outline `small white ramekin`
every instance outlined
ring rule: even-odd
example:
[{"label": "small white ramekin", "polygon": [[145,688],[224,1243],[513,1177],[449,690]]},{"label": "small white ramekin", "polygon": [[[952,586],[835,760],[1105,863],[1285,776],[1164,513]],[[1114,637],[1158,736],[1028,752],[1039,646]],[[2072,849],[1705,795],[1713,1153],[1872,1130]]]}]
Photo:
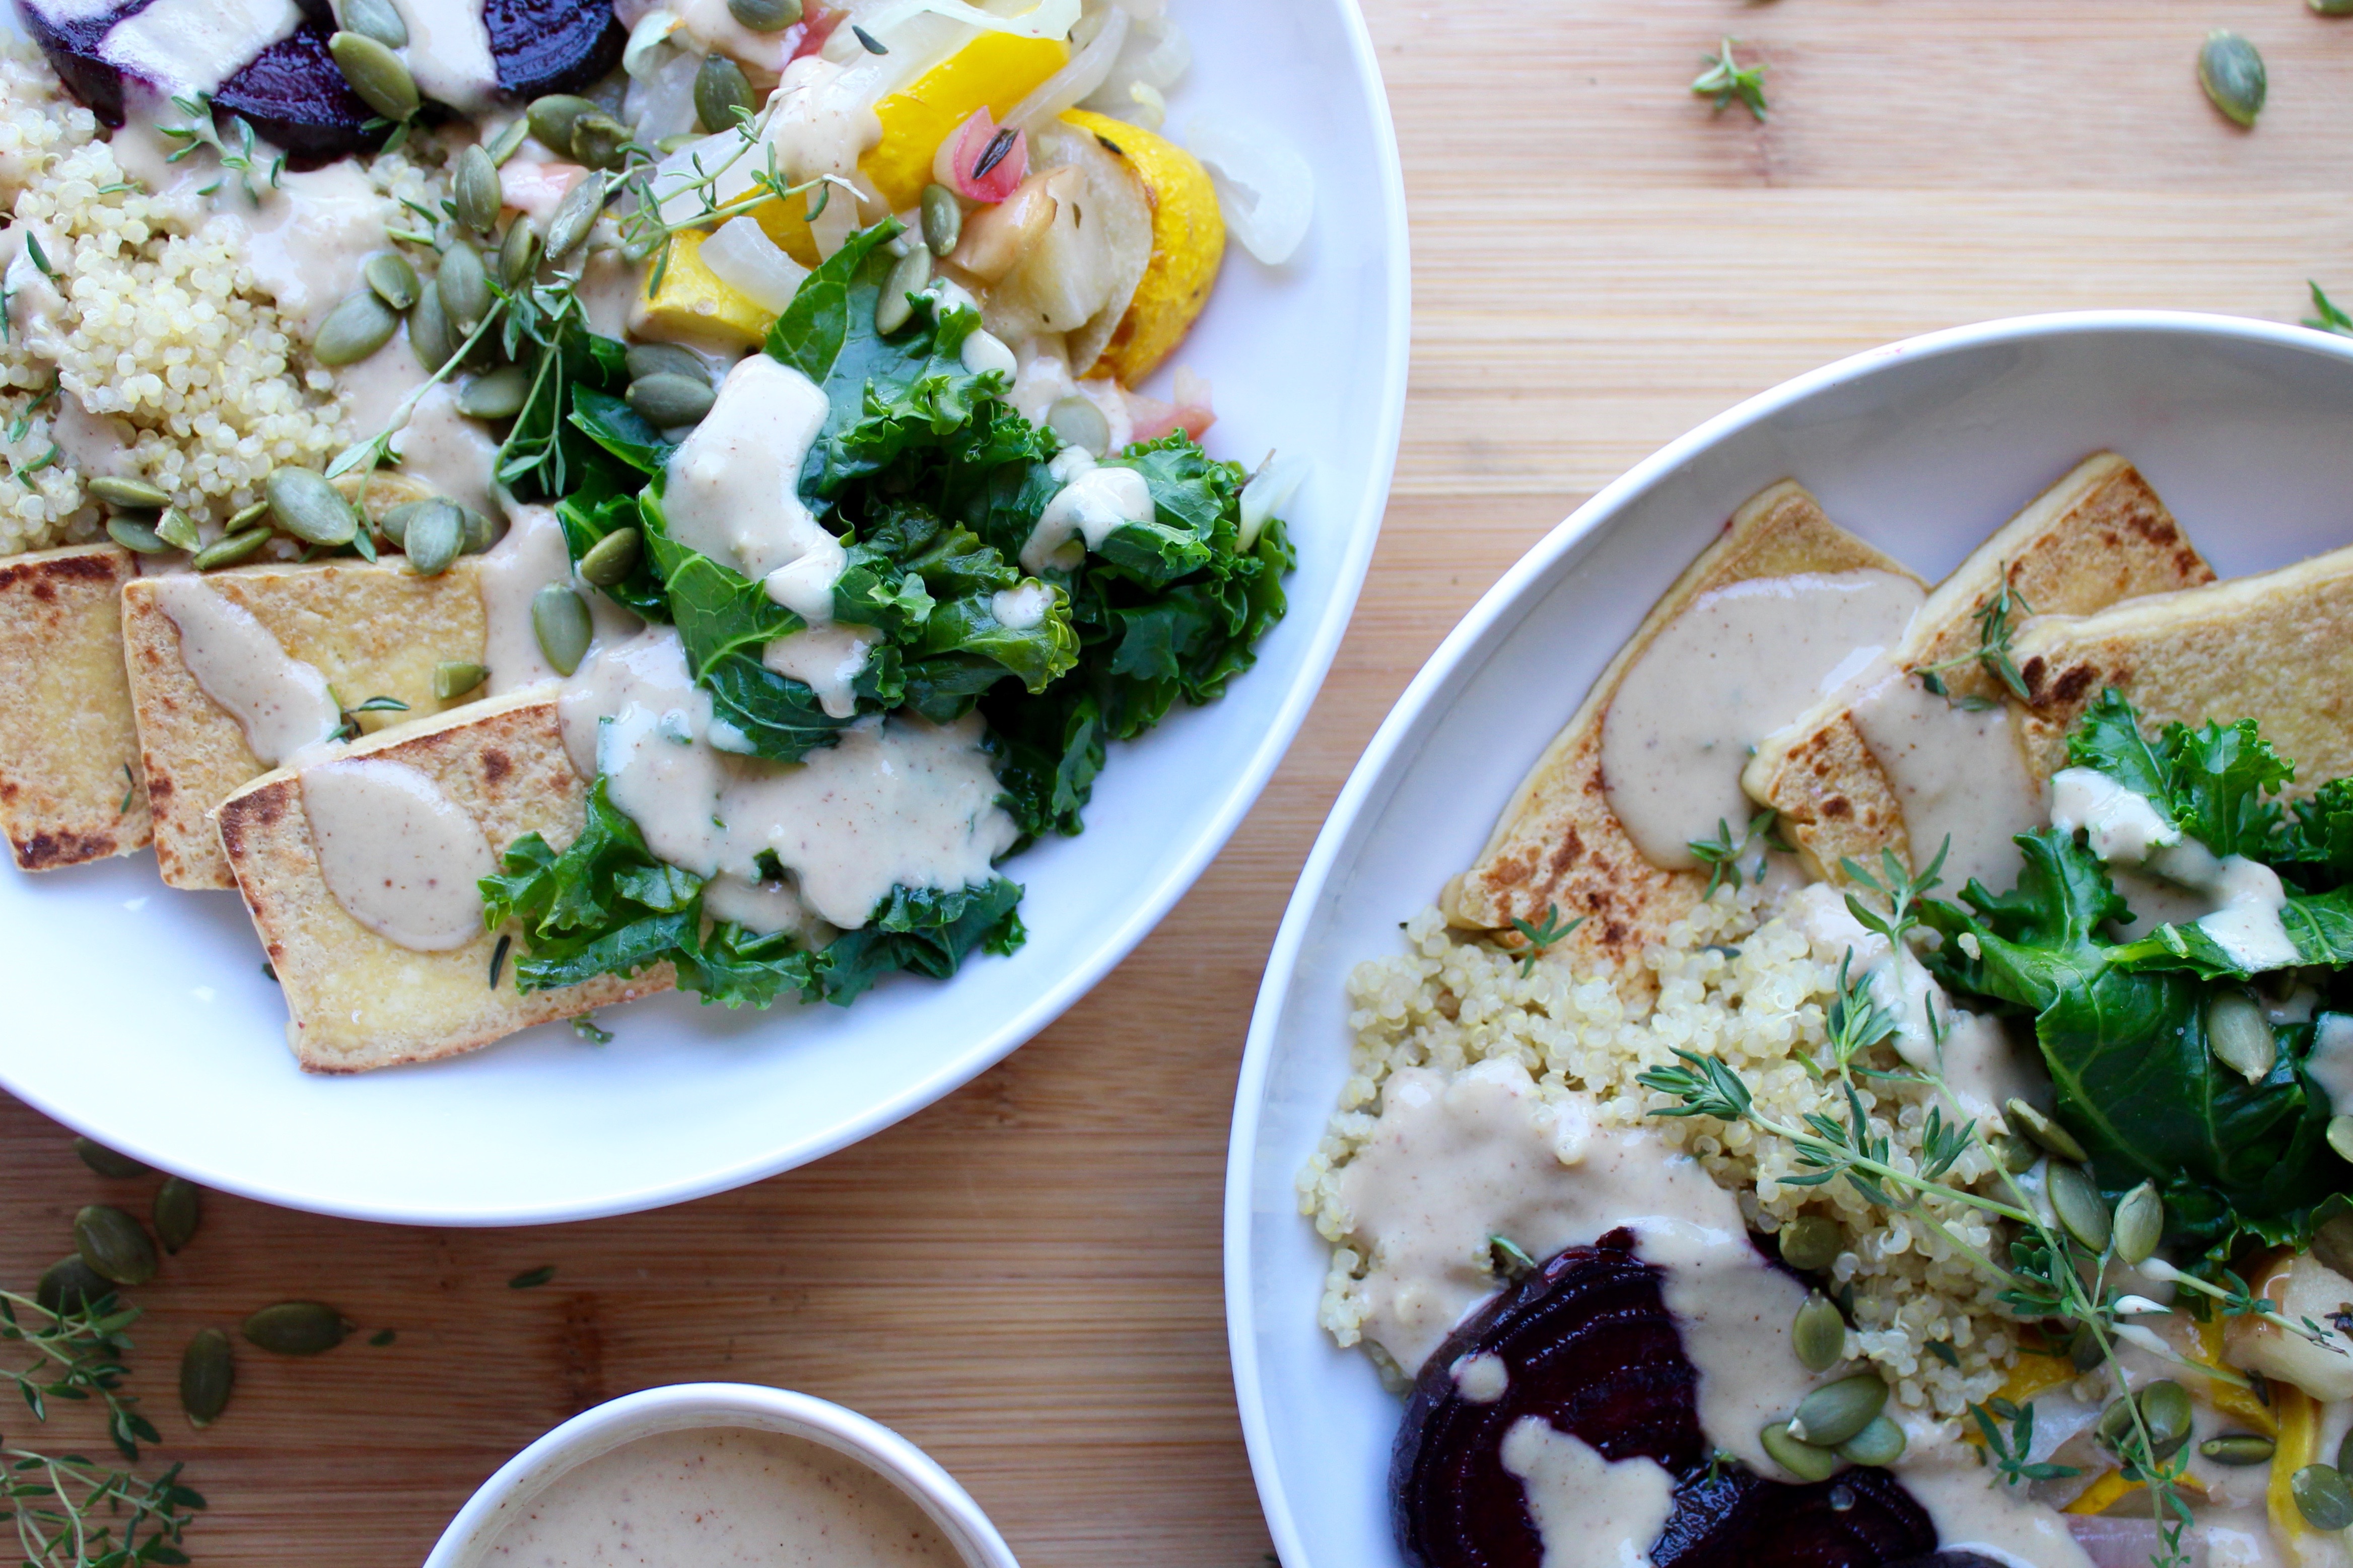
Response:
[{"label": "small white ramekin", "polygon": [[524,1448],[487,1480],[453,1519],[427,1559],[423,1568],[456,1568],[561,1474],[634,1439],[654,1434],[701,1427],[755,1428],[804,1438],[860,1460],[899,1486],[935,1523],[969,1568],[1019,1568],[1012,1552],[975,1500],[941,1466],[897,1433],[849,1409],[809,1395],[753,1384],[706,1383],[661,1386],[617,1398],[571,1418]]}]

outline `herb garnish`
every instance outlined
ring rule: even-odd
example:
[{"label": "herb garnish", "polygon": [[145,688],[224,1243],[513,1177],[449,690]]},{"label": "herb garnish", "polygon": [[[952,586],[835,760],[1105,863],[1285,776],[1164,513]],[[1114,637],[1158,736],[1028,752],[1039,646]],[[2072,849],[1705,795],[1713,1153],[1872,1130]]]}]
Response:
[{"label": "herb garnish", "polygon": [[555,1277],[556,1269],[555,1265],[548,1264],[521,1272],[511,1278],[507,1282],[510,1289],[533,1289],[549,1283]]},{"label": "herb garnish", "polygon": [[[272,189],[280,187],[287,161],[283,153],[273,157],[264,170],[257,160],[257,140],[251,125],[240,116],[229,116],[236,145],[232,148],[217,131],[212,100],[207,93],[199,92],[190,96],[174,96],[171,104],[191,118],[186,125],[157,127],[163,135],[183,143],[166,156],[166,163],[175,164],[205,147],[216,153],[223,167],[235,173],[247,198],[258,205],[262,198],[253,181],[259,172]],[[200,189],[198,194],[209,196],[216,192],[224,182],[217,179]]]},{"label": "herb garnish", "polygon": [[1514,917],[1511,925],[1528,943],[1518,958],[1523,979],[1531,976],[1537,961],[1550,949],[1584,923],[1585,916],[1575,917],[1565,924],[1559,923],[1557,904],[1548,904],[1542,923],[1533,924],[1524,919]]},{"label": "herb garnish", "polygon": [[[1685,847],[1702,864],[1710,868],[1710,877],[1702,899],[1712,898],[1719,887],[1727,883],[1736,891],[1746,885],[1738,860],[1753,844],[1762,843],[1763,848],[1786,853],[1794,852],[1779,833],[1777,810],[1768,806],[1753,815],[1739,839],[1734,840],[1727,822],[1720,817],[1716,835],[1711,839],[1689,841]],[[1750,877],[1761,885],[1768,868],[1767,858],[1761,851]]]},{"label": "herb garnish", "polygon": [[1736,100],[1743,104],[1758,122],[1767,120],[1767,110],[1763,80],[1767,68],[1763,63],[1742,67],[1734,56],[1737,39],[1725,36],[1716,55],[1702,55],[1704,70],[1690,85],[1694,94],[1713,97],[1713,110],[1719,112]]},{"label": "herb garnish", "polygon": [[[1978,633],[1978,646],[1970,652],[1914,669],[1932,695],[1949,695],[1941,676],[1944,671],[1976,665],[2023,703],[2031,700],[2012,656],[2013,617],[2035,615],[2032,605],[2012,585],[2004,568],[1999,591],[1972,613]],[[1993,705],[1988,700],[1967,697],[1957,700],[1957,706],[1980,709]]]}]

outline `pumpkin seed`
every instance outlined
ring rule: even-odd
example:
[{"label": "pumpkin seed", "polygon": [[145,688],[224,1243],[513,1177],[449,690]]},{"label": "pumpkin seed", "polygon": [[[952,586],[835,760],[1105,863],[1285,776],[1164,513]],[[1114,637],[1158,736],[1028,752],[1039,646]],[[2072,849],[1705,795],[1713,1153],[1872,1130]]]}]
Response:
[{"label": "pumpkin seed", "polygon": [[586,98],[569,94],[549,94],[533,100],[527,108],[526,118],[530,132],[548,148],[567,158],[573,154],[572,136],[575,125],[584,115],[600,111],[597,104]]},{"label": "pumpkin seed", "polygon": [[406,120],[418,110],[420,99],[415,79],[399,57],[381,41],[357,31],[338,31],[329,39],[329,52],[355,93],[378,113],[395,121]]},{"label": "pumpkin seed", "polygon": [[625,162],[625,148],[631,139],[629,128],[600,110],[579,117],[573,130],[573,151],[576,161],[594,170],[617,170]]},{"label": "pumpkin seed", "polygon": [[421,367],[432,374],[439,371],[454,354],[458,343],[451,335],[438,288],[423,287],[408,319],[409,344]]},{"label": "pumpkin seed", "polygon": [[509,122],[484,145],[494,167],[502,167],[512,157],[532,129],[527,117],[520,117]]},{"label": "pumpkin seed", "polygon": [[488,550],[493,542],[491,525],[485,516],[470,508],[460,507],[466,524],[466,534],[463,551],[468,553],[478,553]]},{"label": "pumpkin seed", "polygon": [[167,1253],[175,1255],[193,1239],[200,1226],[202,1208],[201,1188],[175,1175],[164,1181],[153,1200],[151,1215],[157,1237]]},{"label": "pumpkin seed", "polygon": [[114,1291],[112,1283],[95,1273],[77,1252],[58,1260],[42,1274],[36,1287],[36,1303],[46,1310],[60,1314],[79,1311]]},{"label": "pumpkin seed", "polygon": [[2254,1434],[2239,1433],[2221,1435],[2200,1444],[2200,1454],[2216,1463],[2230,1467],[2249,1467],[2269,1462],[2277,1449],[2274,1438]]},{"label": "pumpkin seed", "polygon": [[2209,35],[2198,56],[2198,76],[2210,100],[2227,117],[2242,127],[2253,127],[2264,105],[2267,93],[2267,75],[2263,59],[2253,45],[2240,35],[2219,28]]},{"label": "pumpkin seed", "polygon": [[594,174],[576,184],[565,196],[549,218],[544,251],[546,259],[558,263],[586,240],[602,209],[607,189],[605,175]]},{"label": "pumpkin seed", "polygon": [[587,605],[577,593],[559,584],[550,584],[538,591],[531,605],[532,621],[543,655],[558,674],[570,676],[585,657],[594,631]]},{"label": "pumpkin seed", "polygon": [[692,98],[698,120],[704,129],[713,133],[734,130],[742,115],[750,114],[756,105],[748,79],[740,66],[723,53],[714,53],[707,57],[694,78]]},{"label": "pumpkin seed", "polygon": [[461,510],[452,502],[438,500],[426,503],[407,520],[404,532],[404,551],[410,574],[435,577],[447,570],[461,552],[466,530]]},{"label": "pumpkin seed", "polygon": [[302,1356],[320,1354],[341,1343],[348,1330],[340,1314],[332,1308],[314,1301],[287,1301],[264,1308],[248,1317],[241,1327],[245,1338],[259,1348],[280,1355]]},{"label": "pumpkin seed", "polygon": [[2353,1488],[2335,1467],[2324,1464],[2313,1464],[2297,1470],[2291,1479],[2289,1489],[2304,1520],[2317,1531],[2333,1531],[2353,1526]]},{"label": "pumpkin seed", "polygon": [[703,361],[691,351],[675,344],[654,342],[635,343],[628,347],[626,360],[628,374],[633,380],[658,374],[671,374],[708,382],[709,374]]},{"label": "pumpkin seed", "polygon": [[315,471],[289,465],[271,470],[263,487],[275,524],[284,531],[306,542],[332,547],[349,543],[356,531],[358,519],[351,505],[330,481]]},{"label": "pumpkin seed", "polygon": [[1793,1435],[1792,1423],[1777,1423],[1764,1426],[1759,1435],[1761,1446],[1775,1462],[1804,1482],[1824,1481],[1836,1471],[1838,1460],[1833,1450],[1808,1443]]},{"label": "pumpkin seed", "polygon": [[456,338],[462,340],[477,328],[492,305],[487,274],[478,252],[461,240],[452,242],[444,253],[437,277],[437,287],[444,313]]},{"label": "pumpkin seed", "polygon": [[1813,1389],[1801,1402],[1788,1423],[1790,1436],[1817,1447],[1832,1447],[1858,1435],[1884,1408],[1888,1387],[1878,1373],[1865,1371]]},{"label": "pumpkin seed", "polygon": [[1830,1268],[1843,1248],[1843,1235],[1838,1224],[1820,1215],[1804,1214],[1785,1224],[1778,1235],[1780,1258],[1792,1268],[1806,1271],[1819,1271]]},{"label": "pumpkin seed", "polygon": [[664,373],[641,378],[629,384],[625,396],[628,405],[655,426],[665,429],[697,424],[706,416],[715,401],[715,393],[707,382]]},{"label": "pumpkin seed", "polygon": [[2353,1468],[2348,1468],[2353,1463],[2353,1430],[2348,1430],[2344,1438],[2340,1439],[2335,1463],[2340,1474],[2353,1475]]},{"label": "pumpkin seed", "polygon": [[373,355],[387,342],[399,325],[399,316],[372,288],[352,294],[339,303],[322,324],[312,344],[312,356],[320,364],[332,368],[355,363]]},{"label": "pumpkin seed", "polygon": [[452,205],[459,222],[479,234],[487,235],[494,228],[502,204],[499,174],[487,152],[478,144],[466,147],[459,155],[450,183]]},{"label": "pumpkin seed", "polygon": [[895,263],[888,274],[877,300],[875,321],[877,331],[886,335],[904,326],[913,313],[910,295],[921,290],[931,279],[933,258],[928,248],[917,247]]},{"label": "pumpkin seed", "polygon": [[477,419],[492,420],[511,418],[522,411],[531,391],[531,374],[522,365],[509,365],[473,378],[457,399],[459,413]]},{"label": "pumpkin seed", "polygon": [[2053,1161],[2048,1167],[2046,1188],[2053,1209],[2062,1225],[2077,1241],[2095,1253],[2105,1248],[2112,1236],[2112,1217],[2093,1180],[2080,1167]]},{"label": "pumpkin seed", "polygon": [[410,521],[426,508],[438,503],[430,500],[422,500],[404,503],[390,510],[377,523],[377,531],[396,549],[405,549],[406,531]]},{"label": "pumpkin seed", "polygon": [[924,244],[935,256],[945,257],[954,249],[961,236],[962,208],[953,191],[935,183],[925,185],[921,197],[920,226]]},{"label": "pumpkin seed", "polygon": [[2353,1162],[2353,1115],[2332,1117],[2325,1130],[2325,1135],[2331,1148],[2344,1159]]},{"label": "pumpkin seed", "polygon": [[2353,15],[2353,0],[2308,0],[2311,9],[2317,15],[2333,16]]},{"label": "pumpkin seed", "polygon": [[437,664],[433,675],[433,689],[437,699],[447,701],[461,696],[480,687],[487,679],[489,671],[481,664],[460,661],[446,661]]},{"label": "pumpkin seed", "polygon": [[2098,1337],[2087,1328],[2079,1328],[2070,1341],[2068,1352],[2070,1363],[2078,1373],[2089,1373],[2105,1363],[2106,1352]]},{"label": "pumpkin seed", "polygon": [[76,1137],[75,1152],[83,1163],[98,1174],[115,1179],[132,1179],[150,1174],[152,1167],[86,1137]]},{"label": "pumpkin seed", "polygon": [[1819,1293],[1811,1294],[1796,1313],[1792,1326],[1793,1349],[1800,1363],[1813,1372],[1826,1371],[1842,1358],[1846,1325],[1837,1307]]},{"label": "pumpkin seed", "polygon": [[74,1218],[73,1230],[77,1248],[84,1263],[100,1277],[124,1285],[142,1285],[153,1278],[158,1262],[153,1243],[133,1217],[117,1207],[95,1205],[82,1207]]},{"label": "pumpkin seed", "polygon": [[364,268],[364,277],[377,297],[395,310],[406,311],[415,304],[418,296],[419,283],[417,272],[406,258],[396,253],[385,252],[372,258]]},{"label": "pumpkin seed", "polygon": [[802,0],[728,0],[728,10],[738,23],[754,32],[775,32],[800,21],[803,15]]},{"label": "pumpkin seed", "polygon": [[2161,1379],[2147,1385],[2138,1394],[2143,1420],[2147,1425],[2156,1458],[2160,1460],[2169,1457],[2186,1444],[2192,1432],[2194,1408],[2187,1389],[2178,1382]]},{"label": "pumpkin seed", "polygon": [[402,15],[390,0],[343,0],[339,11],[342,26],[348,30],[361,34],[394,49],[406,47],[409,41],[409,31]]},{"label": "pumpkin seed", "polygon": [[1098,458],[1107,456],[1110,448],[1110,428],[1103,414],[1090,398],[1075,395],[1056,400],[1047,411],[1046,423],[1067,446],[1083,449]]},{"label": "pumpkin seed", "polygon": [[267,527],[254,527],[242,531],[227,534],[195,553],[191,562],[192,568],[201,572],[214,570],[236,564],[252,554],[270,537],[271,530]]},{"label": "pumpkin seed", "polygon": [[535,272],[539,257],[539,237],[537,229],[527,215],[519,214],[509,225],[500,247],[500,276],[510,289],[519,289]]},{"label": "pumpkin seed", "polygon": [[1891,1465],[1900,1458],[1908,1445],[1903,1427],[1885,1415],[1873,1417],[1861,1432],[1836,1448],[1840,1456],[1857,1465],[1881,1467]]},{"label": "pumpkin seed", "polygon": [[611,587],[625,580],[638,565],[641,553],[641,537],[637,528],[624,527],[606,535],[588,550],[580,560],[577,570],[583,580],[596,587]]},{"label": "pumpkin seed", "polygon": [[2115,1213],[2114,1236],[2117,1258],[2128,1265],[2138,1265],[2153,1255],[2162,1236],[2165,1218],[2163,1201],[2152,1183],[2144,1182],[2120,1199]]},{"label": "pumpkin seed", "polygon": [[2041,1156],[2041,1151],[2031,1140],[2017,1132],[2002,1132],[1989,1140],[1989,1151],[2000,1167],[2012,1175],[2024,1173]]},{"label": "pumpkin seed", "polygon": [[110,539],[121,547],[140,554],[153,554],[169,552],[173,547],[162,540],[151,526],[119,516],[108,518],[104,528]]},{"label": "pumpkin seed", "polygon": [[2251,998],[2237,992],[2225,992],[2214,997],[2206,1007],[2205,1021],[2209,1047],[2217,1060],[2255,1084],[2270,1074],[2277,1056],[2276,1040],[2263,1009]]},{"label": "pumpkin seed", "polygon": [[227,1336],[220,1329],[208,1327],[197,1331],[185,1348],[180,1369],[179,1393],[183,1409],[192,1426],[200,1429],[209,1426],[225,1410],[234,1381],[233,1352]]},{"label": "pumpkin seed", "polygon": [[2007,1101],[2005,1108],[2014,1129],[2022,1132],[2047,1152],[2079,1163],[2087,1160],[2088,1156],[2080,1142],[2065,1129],[2036,1108],[2021,1100],[2013,1098]]},{"label": "pumpkin seed", "polygon": [[171,496],[159,487],[139,479],[118,476],[100,476],[85,480],[85,488],[91,496],[105,505],[132,510],[158,510],[171,503]]},{"label": "pumpkin seed", "polygon": [[167,508],[153,527],[156,536],[165,544],[175,549],[193,552],[202,547],[202,538],[196,524],[186,513],[176,508]]}]

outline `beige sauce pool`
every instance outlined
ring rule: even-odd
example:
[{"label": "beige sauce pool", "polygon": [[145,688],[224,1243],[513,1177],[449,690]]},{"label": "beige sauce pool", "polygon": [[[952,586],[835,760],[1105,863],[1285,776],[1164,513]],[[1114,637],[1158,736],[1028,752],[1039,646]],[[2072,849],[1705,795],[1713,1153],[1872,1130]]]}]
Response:
[{"label": "beige sauce pool", "polygon": [[300,776],[304,805],[323,879],[337,901],[359,924],[399,945],[416,951],[444,951],[466,945],[482,931],[482,903],[477,883],[498,868],[481,827],[421,770],[400,763],[363,757],[305,768]]},{"label": "beige sauce pool", "polygon": [[468,1563],[472,1568],[958,1568],[965,1560],[919,1507],[892,1482],[858,1460],[800,1438],[746,1428],[701,1428],[644,1436],[565,1472],[528,1504]]},{"label": "beige sauce pool", "polygon": [[248,610],[216,593],[202,576],[192,574],[158,579],[154,592],[158,605],[177,629],[183,662],[202,690],[240,724],[251,753],[265,765],[278,766],[310,748],[322,746],[340,723],[340,710],[324,677],[316,668],[290,658],[270,632]]}]

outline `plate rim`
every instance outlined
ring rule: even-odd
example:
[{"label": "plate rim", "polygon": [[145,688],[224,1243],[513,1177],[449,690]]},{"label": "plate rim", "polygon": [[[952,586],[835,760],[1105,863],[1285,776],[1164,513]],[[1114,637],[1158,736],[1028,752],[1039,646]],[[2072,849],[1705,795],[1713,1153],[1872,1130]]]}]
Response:
[{"label": "plate rim", "polygon": [[1250,1471],[1277,1556],[1292,1568],[1304,1568],[1310,1559],[1277,1467],[1251,1312],[1254,1152],[1267,1079],[1283,1026],[1288,984],[1347,839],[1369,802],[1407,759],[1403,743],[1448,687],[1567,553],[1608,532],[1636,500],[1707,448],[1796,405],[1897,363],[2055,336],[2138,333],[2268,344],[2353,363],[2353,342],[2304,326],[2212,312],[2152,309],[2115,309],[2048,312],[2006,317],[1932,331],[1841,357],[1746,398],[1670,441],[1601,488],[1537,541],[1484,592],[1425,660],[1386,713],[1335,797],[1297,877],[1263,969],[1238,1077],[1226,1165],[1222,1241],[1229,1363]]}]

